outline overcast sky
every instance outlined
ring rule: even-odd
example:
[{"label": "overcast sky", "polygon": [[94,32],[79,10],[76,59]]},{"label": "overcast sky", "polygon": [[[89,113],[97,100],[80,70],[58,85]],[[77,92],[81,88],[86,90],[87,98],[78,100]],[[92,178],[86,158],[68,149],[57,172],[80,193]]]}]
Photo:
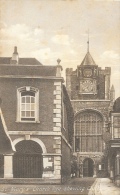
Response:
[{"label": "overcast sky", "polygon": [[0,0],[0,56],[8,57],[12,56],[14,46],[18,46],[19,57],[36,57],[42,64],[47,65],[57,65],[56,59],[61,58],[61,64],[63,67],[63,75],[65,75],[65,69],[68,67],[75,69],[82,61],[87,51],[87,40],[88,36],[87,32],[89,28],[90,46],[90,52],[93,58],[97,65],[103,68],[107,67],[111,67],[111,84],[115,84],[114,85],[116,92],[116,99],[120,94],[120,0],[16,0]]}]

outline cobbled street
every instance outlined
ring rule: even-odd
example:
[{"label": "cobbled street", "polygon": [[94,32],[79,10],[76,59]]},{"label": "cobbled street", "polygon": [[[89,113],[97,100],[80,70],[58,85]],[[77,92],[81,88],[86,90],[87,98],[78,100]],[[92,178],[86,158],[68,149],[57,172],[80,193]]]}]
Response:
[{"label": "cobbled street", "polygon": [[4,194],[8,194],[10,195],[15,194],[19,195],[20,194],[54,194],[70,194],[75,195],[73,194],[87,195],[89,192],[90,188],[94,182],[95,180],[95,178],[73,178],[75,179],[71,179],[70,181],[63,185],[16,185],[4,184],[0,184],[0,195]]}]

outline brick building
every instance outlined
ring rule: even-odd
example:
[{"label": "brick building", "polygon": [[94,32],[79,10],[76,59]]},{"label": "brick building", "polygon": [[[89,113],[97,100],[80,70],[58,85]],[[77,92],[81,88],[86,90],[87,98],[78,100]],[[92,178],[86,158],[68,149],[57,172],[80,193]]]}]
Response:
[{"label": "brick building", "polygon": [[119,99],[118,97],[114,103],[112,112],[110,114],[111,123],[110,127],[110,131],[111,137],[109,141],[108,142],[108,152],[107,150],[108,156],[108,169],[110,176],[110,178],[114,181],[117,186],[120,186],[120,96]]},{"label": "brick building", "polygon": [[109,119],[109,113],[113,104],[115,93],[114,87],[110,88],[110,82],[111,68],[106,66],[104,70],[96,64],[91,55],[89,51],[89,40],[88,42],[88,50],[81,64],[77,66],[76,70],[69,68],[66,69],[66,86],[73,108],[75,117],[74,118],[74,141],[73,150],[77,160],[79,168],[79,177],[99,177],[107,175],[107,161],[104,155],[105,143],[103,139],[105,134],[108,129]]},{"label": "brick building", "polygon": [[17,47],[15,47],[12,57],[0,57],[0,97],[2,102],[0,106],[0,117],[1,115],[0,128],[1,138],[0,142],[1,146],[0,151],[0,176],[10,180],[16,178],[13,182],[20,182],[19,178],[24,178],[24,182],[33,177],[32,182],[36,179],[40,182],[51,182],[58,183],[63,182],[70,177],[71,168],[70,165],[71,148],[73,131],[73,112],[69,98],[61,76],[61,66],[58,59],[58,66],[43,66],[39,61],[34,58],[20,58],[17,51]]}]

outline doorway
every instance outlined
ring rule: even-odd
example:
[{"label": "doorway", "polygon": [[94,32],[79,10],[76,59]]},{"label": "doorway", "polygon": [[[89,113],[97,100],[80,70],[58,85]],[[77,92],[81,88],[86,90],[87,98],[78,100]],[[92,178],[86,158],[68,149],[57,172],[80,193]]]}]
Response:
[{"label": "doorway", "polygon": [[16,145],[16,152],[13,157],[13,172],[14,178],[42,178],[43,166],[42,148],[39,145],[39,144],[33,141],[29,140],[25,140],[20,142]]},{"label": "doorway", "polygon": [[94,169],[93,171],[94,167],[94,163],[92,159],[88,158],[84,160],[83,165],[83,177],[93,177],[93,175]]}]

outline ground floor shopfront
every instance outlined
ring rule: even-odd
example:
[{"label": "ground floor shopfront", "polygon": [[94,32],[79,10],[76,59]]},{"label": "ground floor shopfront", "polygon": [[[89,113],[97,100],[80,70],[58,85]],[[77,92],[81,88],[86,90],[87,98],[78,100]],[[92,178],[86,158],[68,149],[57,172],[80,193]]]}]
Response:
[{"label": "ground floor shopfront", "polygon": [[120,143],[118,139],[118,141],[116,140],[111,140],[110,142],[110,146],[108,156],[108,169],[110,177],[114,183],[118,186],[120,186]]}]

